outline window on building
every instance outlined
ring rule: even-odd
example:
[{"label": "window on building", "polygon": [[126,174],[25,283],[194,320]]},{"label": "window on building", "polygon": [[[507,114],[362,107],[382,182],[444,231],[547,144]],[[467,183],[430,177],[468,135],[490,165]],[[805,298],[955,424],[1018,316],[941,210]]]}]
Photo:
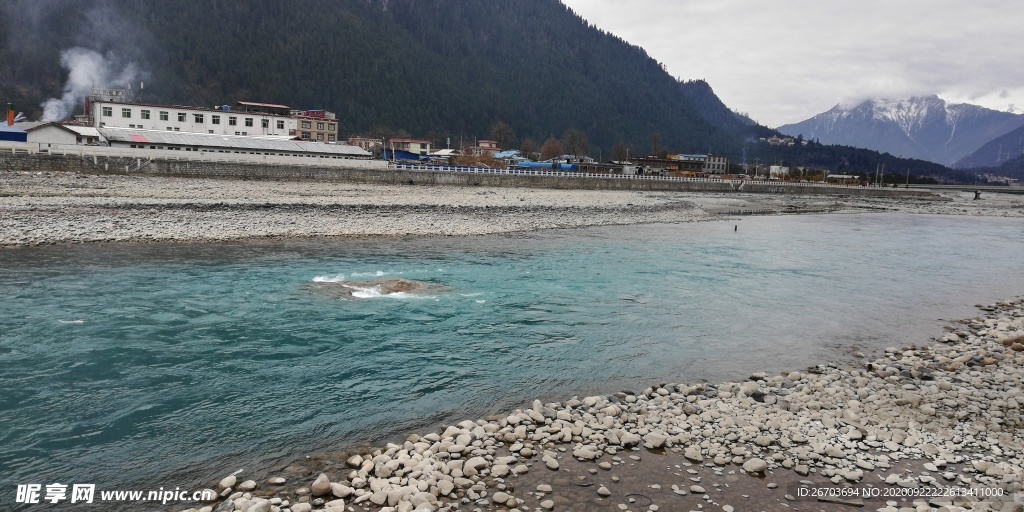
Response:
[{"label": "window on building", "polygon": [[247,131],[243,131],[242,130],[241,135],[246,136],[248,134]]},{"label": "window on building", "polygon": [[102,107],[102,116],[105,117],[112,117],[112,107]]},{"label": "window on building", "polygon": [[310,133],[308,132],[301,132],[301,138],[305,140],[310,140]]},{"label": "window on building", "polygon": [[324,123],[320,122],[318,122],[317,125],[317,129],[320,130],[324,130]]},{"label": "window on building", "polygon": [[204,114],[194,114],[194,122],[198,124],[203,124],[204,122]]},{"label": "window on building", "polygon": [[310,129],[311,127],[311,122],[309,121],[302,121],[301,126],[301,128],[306,129]]},{"label": "window on building", "polygon": [[331,123],[329,124],[328,125],[328,130],[331,131],[336,131],[336,124],[332,123]]},{"label": "window on building", "polygon": [[122,118],[131,118],[131,109],[129,108],[122,108]]},{"label": "window on building", "polygon": [[176,132],[180,131],[179,127],[175,127],[174,130]]},{"label": "window on building", "polygon": [[144,109],[140,111],[141,118],[146,120],[150,119],[150,110],[146,109]]},{"label": "window on building", "polygon": [[221,116],[219,115],[211,115],[211,123],[219,126],[220,122]]},{"label": "window on building", "polygon": [[213,134],[214,132],[215,131],[211,129],[209,130],[208,131],[209,134]]},{"label": "window on building", "polygon": [[261,123],[262,128],[269,128],[270,121],[267,119],[263,119],[262,118]]},{"label": "window on building", "polygon": [[187,114],[185,113],[178,113],[177,116],[178,122],[185,122]]},{"label": "window on building", "polygon": [[335,142],[336,139],[335,136],[336,135],[330,134],[328,136],[328,141],[331,142]]},{"label": "window on building", "polygon": [[159,114],[159,119],[162,121],[166,121],[169,119],[167,111],[160,111]]},{"label": "window on building", "polygon": [[245,119],[245,126],[248,127],[252,127],[254,126],[254,122],[253,118],[249,117],[248,117],[246,118]]},{"label": "window on building", "polygon": [[231,126],[236,126],[237,124],[237,117],[233,116],[229,116],[228,119],[228,125]]},{"label": "window on building", "polygon": [[322,133],[318,133],[316,137],[317,140],[322,142],[324,140],[324,136]]},{"label": "window on building", "polygon": [[239,131],[235,131],[234,134],[235,135],[237,136],[241,134]]},{"label": "window on building", "polygon": [[277,129],[279,129],[283,130],[285,127],[285,122],[282,120],[278,120],[276,124],[277,124]]}]

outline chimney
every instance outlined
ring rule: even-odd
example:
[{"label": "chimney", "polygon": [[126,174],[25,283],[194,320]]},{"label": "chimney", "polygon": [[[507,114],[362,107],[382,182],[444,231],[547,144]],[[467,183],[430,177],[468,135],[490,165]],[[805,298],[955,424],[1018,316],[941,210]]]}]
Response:
[{"label": "chimney", "polygon": [[9,126],[13,126],[15,117],[15,112],[14,112],[12,104],[8,103],[7,106],[8,107],[7,114],[7,125]]}]

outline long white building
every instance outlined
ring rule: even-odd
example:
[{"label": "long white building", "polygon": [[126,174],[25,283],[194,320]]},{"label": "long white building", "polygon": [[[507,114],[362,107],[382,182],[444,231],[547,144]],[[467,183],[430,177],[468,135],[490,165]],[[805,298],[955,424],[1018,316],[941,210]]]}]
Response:
[{"label": "long white building", "polygon": [[279,115],[261,112],[244,112],[225,108],[217,109],[186,106],[172,106],[137,103],[126,103],[110,101],[95,101],[90,105],[94,128],[114,128],[156,130],[222,135],[241,136],[296,136],[299,120],[286,115]]},{"label": "long white building", "polygon": [[98,130],[112,148],[121,148],[147,150],[150,156],[168,155],[172,154],[193,157],[199,157],[198,153],[230,155],[261,155],[281,157],[331,159],[337,160],[370,159],[372,154],[360,148],[344,144],[324,144],[292,140],[285,136],[240,136],[168,131],[164,130],[130,129],[105,127]]}]

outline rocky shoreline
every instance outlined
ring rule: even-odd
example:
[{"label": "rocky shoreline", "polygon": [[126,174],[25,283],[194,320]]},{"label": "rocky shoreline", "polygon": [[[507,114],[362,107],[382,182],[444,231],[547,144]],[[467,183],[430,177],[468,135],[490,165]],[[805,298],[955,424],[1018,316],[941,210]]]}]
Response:
[{"label": "rocky shoreline", "polygon": [[140,242],[200,242],[268,238],[415,236],[459,236],[593,226],[702,221],[742,214],[879,212],[1024,217],[1024,197],[1007,194],[986,194],[982,201],[972,201],[970,194],[949,192],[929,198],[907,197],[895,199],[764,194],[681,193],[603,190],[566,190],[523,188],[364,185],[341,182],[209,179],[0,171],[0,246],[9,247],[72,243]]},{"label": "rocky shoreline", "polygon": [[849,368],[828,363],[780,375],[753,374],[748,381],[717,384],[658,384],[639,393],[625,392],[545,403],[482,420],[467,420],[438,432],[410,435],[405,442],[321,461],[301,475],[275,476],[258,482],[231,475],[217,483],[215,502],[188,512],[430,511],[665,510],[840,510],[866,506],[883,512],[1023,511],[1024,503],[1024,300],[1017,299],[981,307],[981,316],[949,325],[945,334],[927,344],[893,348]]}]

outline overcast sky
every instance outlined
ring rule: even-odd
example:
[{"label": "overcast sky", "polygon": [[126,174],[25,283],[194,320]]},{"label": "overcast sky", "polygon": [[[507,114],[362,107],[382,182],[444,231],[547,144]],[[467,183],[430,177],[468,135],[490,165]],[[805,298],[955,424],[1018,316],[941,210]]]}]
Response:
[{"label": "overcast sky", "polygon": [[851,105],[873,96],[894,99],[935,93],[949,101],[972,103],[1000,110],[1024,111],[1024,0],[831,0],[816,2],[772,2],[749,0],[563,0],[565,4],[591,23],[645,49],[655,59],[665,64],[670,74],[682,79],[706,79],[727,106],[771,127],[801,121],[838,104]]}]

